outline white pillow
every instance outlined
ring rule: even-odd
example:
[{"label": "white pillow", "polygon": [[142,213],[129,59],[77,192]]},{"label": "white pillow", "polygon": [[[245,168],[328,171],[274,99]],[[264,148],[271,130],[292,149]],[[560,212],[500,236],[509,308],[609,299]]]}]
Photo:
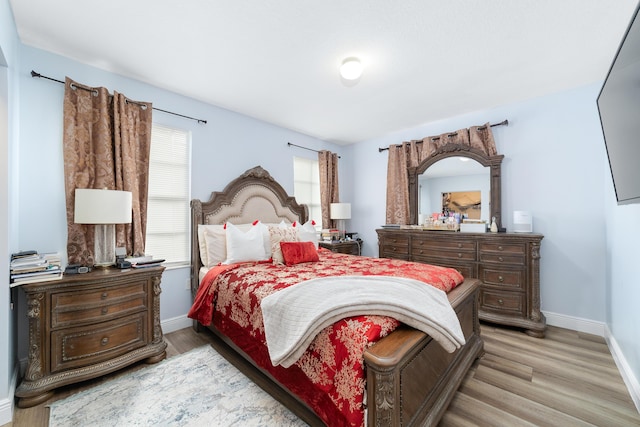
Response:
[{"label": "white pillow", "polygon": [[314,221],[311,220],[300,226],[295,227],[297,232],[298,240],[302,242],[309,241],[314,243],[317,250],[318,248],[318,235],[316,230],[314,226]]},{"label": "white pillow", "polygon": [[266,259],[270,259],[272,253],[271,248],[270,235],[268,226],[260,221],[254,222],[254,226],[258,228],[262,234],[263,238],[264,251]]},{"label": "white pillow", "polygon": [[201,252],[201,257],[203,261],[203,265],[210,268],[223,262],[226,258],[226,232],[223,225],[205,225],[201,227],[203,231],[205,245],[204,252],[204,257],[202,245],[200,248]]},{"label": "white pillow", "polygon": [[270,259],[266,255],[264,239],[264,233],[262,227],[258,226],[251,227],[247,232],[243,232],[231,223],[226,223],[226,248],[227,256],[223,264],[231,264],[252,261],[264,261]]},{"label": "white pillow", "polygon": [[202,224],[198,224],[197,229],[199,252],[202,265],[209,268],[209,265],[207,249],[205,233],[205,228],[206,226]]}]

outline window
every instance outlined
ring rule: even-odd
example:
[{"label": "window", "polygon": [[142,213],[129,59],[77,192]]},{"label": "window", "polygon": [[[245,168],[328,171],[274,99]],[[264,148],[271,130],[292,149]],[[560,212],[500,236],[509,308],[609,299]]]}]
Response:
[{"label": "window", "polygon": [[147,209],[147,222],[145,252],[155,258],[165,259],[167,264],[172,265],[189,263],[190,240],[189,235],[190,213],[190,132],[153,124],[152,129],[151,147],[149,171],[149,190]]},{"label": "window", "polygon": [[318,160],[314,160],[303,158],[294,157],[294,195],[298,204],[307,204],[309,211],[309,219],[315,220],[316,224],[316,228],[321,228],[322,219],[320,197],[319,165]]}]

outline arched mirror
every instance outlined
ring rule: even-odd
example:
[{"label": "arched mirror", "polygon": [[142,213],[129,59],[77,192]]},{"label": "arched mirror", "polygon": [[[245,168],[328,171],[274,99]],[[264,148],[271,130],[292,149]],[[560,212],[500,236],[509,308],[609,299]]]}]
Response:
[{"label": "arched mirror", "polygon": [[409,169],[409,192],[410,224],[419,224],[423,216],[449,209],[456,212],[466,213],[469,218],[485,220],[489,223],[494,216],[498,227],[502,227],[501,214],[501,163],[504,155],[489,156],[467,145],[450,144],[443,147],[416,167]]}]

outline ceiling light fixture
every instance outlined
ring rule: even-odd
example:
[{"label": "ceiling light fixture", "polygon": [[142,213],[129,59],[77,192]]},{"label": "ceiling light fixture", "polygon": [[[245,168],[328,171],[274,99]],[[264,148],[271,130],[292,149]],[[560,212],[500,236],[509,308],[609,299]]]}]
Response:
[{"label": "ceiling light fixture", "polygon": [[344,79],[349,80],[354,80],[358,79],[362,75],[363,67],[359,59],[355,57],[351,57],[344,59],[340,68],[340,74]]}]

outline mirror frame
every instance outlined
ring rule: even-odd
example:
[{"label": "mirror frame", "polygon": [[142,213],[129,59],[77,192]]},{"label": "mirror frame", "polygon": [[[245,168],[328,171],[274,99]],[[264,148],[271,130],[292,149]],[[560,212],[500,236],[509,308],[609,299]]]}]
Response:
[{"label": "mirror frame", "polygon": [[408,168],[409,194],[409,210],[410,214],[409,223],[416,225],[418,224],[418,206],[419,176],[424,172],[433,164],[440,160],[452,157],[467,157],[476,161],[485,167],[490,167],[490,217],[495,217],[497,226],[502,228],[501,199],[501,165],[504,155],[496,155],[490,156],[479,150],[468,145],[454,144],[448,144],[441,147],[437,150],[429,157],[421,162],[418,166]]}]

